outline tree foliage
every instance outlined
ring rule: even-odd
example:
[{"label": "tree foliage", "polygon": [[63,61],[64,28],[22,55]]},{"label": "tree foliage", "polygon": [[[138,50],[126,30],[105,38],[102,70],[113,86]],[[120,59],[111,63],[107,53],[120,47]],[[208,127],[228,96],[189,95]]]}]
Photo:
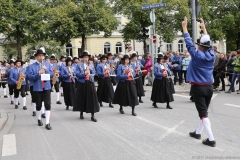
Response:
[{"label": "tree foliage", "polygon": [[18,54],[17,50],[13,48],[9,45],[6,45],[3,51],[3,55],[4,59],[8,60],[8,61],[13,58],[17,58],[17,54]]}]

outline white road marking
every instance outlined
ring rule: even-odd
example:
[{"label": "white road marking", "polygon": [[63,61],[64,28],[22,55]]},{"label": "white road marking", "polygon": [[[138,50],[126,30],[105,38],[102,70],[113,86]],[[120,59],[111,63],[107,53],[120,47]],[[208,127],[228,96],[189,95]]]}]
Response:
[{"label": "white road marking", "polygon": [[16,143],[16,139],[15,134],[11,134],[7,135],[4,135],[3,140],[2,152],[2,156],[8,156],[17,154]]},{"label": "white road marking", "polygon": [[172,94],[175,96],[187,98],[190,98],[190,96],[188,96],[177,94]]},{"label": "white road marking", "polygon": [[212,99],[213,100],[218,94],[213,94]]},{"label": "white road marking", "polygon": [[239,105],[229,104],[223,104],[225,105],[234,107],[239,108],[240,108],[240,106]]}]

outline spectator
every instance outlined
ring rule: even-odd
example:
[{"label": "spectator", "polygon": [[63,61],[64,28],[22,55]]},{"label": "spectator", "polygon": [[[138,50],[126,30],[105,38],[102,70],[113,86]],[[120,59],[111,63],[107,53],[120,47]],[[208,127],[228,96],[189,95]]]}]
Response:
[{"label": "spectator", "polygon": [[[237,57],[232,63],[232,64],[234,67],[234,74],[232,76],[231,85],[229,89],[230,90],[225,93],[231,93],[231,92],[234,87],[234,83],[237,77],[238,77],[238,80],[240,80],[240,49],[238,49],[237,52],[236,57]],[[240,89],[237,91],[237,95],[238,94],[240,93]],[[240,88],[240,84],[239,87]]]},{"label": "spectator", "polygon": [[181,69],[182,71],[182,65],[181,67],[182,63],[182,58],[183,57],[179,56],[179,51],[176,51],[176,55],[172,58],[172,64],[173,68],[172,69],[174,76],[174,85],[176,85],[177,77],[178,75],[179,81],[179,85],[181,85],[182,81],[182,74]]},{"label": "spectator", "polygon": [[189,58],[190,54],[188,53],[186,53],[186,57],[183,59],[182,64],[182,71],[184,75],[185,83],[189,83],[187,81],[186,75],[187,75],[188,64],[189,65],[191,59]]},{"label": "spectator", "polygon": [[152,71],[151,73],[152,69],[152,62],[150,53],[149,53],[145,56],[147,57],[147,61],[145,65],[145,68],[147,71],[148,72],[146,77],[144,78],[144,82],[147,77],[148,79],[148,84],[145,85],[148,86],[152,86]]},{"label": "spectator", "polygon": [[[228,55],[227,69],[228,81],[231,83],[233,72],[234,74],[234,65],[232,65],[232,63],[236,58],[236,53],[234,52],[230,52]],[[235,90],[233,87],[232,92],[235,92]]]},{"label": "spectator", "polygon": [[217,51],[217,47],[215,46],[212,47],[212,48],[214,52],[215,56],[214,66],[213,75],[214,80],[217,74],[216,69],[215,69],[218,64],[219,60],[219,55]]},{"label": "spectator", "polygon": [[174,56],[171,49],[170,51],[169,49],[168,54],[169,58],[169,62],[172,62],[172,60]]},{"label": "spectator", "polygon": [[215,68],[215,69],[217,73],[214,80],[213,89],[216,89],[219,85],[220,81],[218,80],[221,79],[222,85],[222,89],[219,91],[225,91],[225,86],[224,77],[225,79],[226,66],[227,62],[225,54],[221,53],[223,54],[220,54],[220,58],[218,63],[216,67]]}]

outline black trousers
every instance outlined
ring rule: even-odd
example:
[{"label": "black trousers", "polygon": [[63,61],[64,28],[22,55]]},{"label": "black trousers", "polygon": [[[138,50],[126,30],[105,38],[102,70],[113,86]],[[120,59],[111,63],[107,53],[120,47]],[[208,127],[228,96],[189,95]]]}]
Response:
[{"label": "black trousers", "polygon": [[2,88],[6,88],[6,82],[1,82],[0,85],[0,89],[1,87],[2,85]]},{"label": "black trousers", "polygon": [[26,85],[22,85],[20,90],[19,91],[16,87],[16,85],[14,85],[14,98],[18,98],[19,96],[20,91],[21,92],[21,96],[24,97],[26,96],[26,91],[25,88],[26,90]]},{"label": "black trousers", "polygon": [[8,84],[9,91],[9,95],[13,95],[14,91],[14,86],[16,87],[16,85],[13,85]]},{"label": "black trousers", "polygon": [[188,83],[186,78],[187,72],[187,70],[182,70],[183,76],[184,74],[185,83]]},{"label": "black trousers", "polygon": [[116,80],[116,77],[111,77],[111,81],[114,87],[117,83]]},{"label": "black trousers", "polygon": [[191,93],[194,99],[196,108],[198,112],[200,119],[203,117],[208,117],[208,108],[211,101],[211,100],[213,93],[212,85],[206,86],[200,86],[192,85],[191,89]]},{"label": "black trousers", "polygon": [[142,82],[144,86],[145,83],[145,75],[142,76]]},{"label": "black trousers", "polygon": [[36,110],[39,111],[41,110],[42,105],[42,101],[44,101],[45,109],[47,110],[51,110],[51,90],[43,90],[45,91],[41,91],[39,92],[33,91],[33,96],[35,97],[36,105]]},{"label": "black trousers", "polygon": [[[59,92],[59,82],[56,82],[54,85],[55,91],[58,92]],[[52,80],[50,82],[51,84],[52,89],[53,87]]]},{"label": "black trousers", "polygon": [[179,84],[182,83],[182,71],[180,70],[173,70],[174,78],[174,84],[176,84],[177,76],[178,75],[179,80]]},{"label": "black trousers", "polygon": [[30,91],[32,102],[32,103],[36,103],[35,98],[33,94],[34,94],[33,90],[33,86],[30,86]]}]

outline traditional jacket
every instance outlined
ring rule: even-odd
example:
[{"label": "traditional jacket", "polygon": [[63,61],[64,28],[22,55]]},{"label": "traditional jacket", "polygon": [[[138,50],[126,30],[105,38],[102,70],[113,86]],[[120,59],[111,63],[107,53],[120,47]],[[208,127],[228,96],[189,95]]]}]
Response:
[{"label": "traditional jacket", "polygon": [[214,66],[215,55],[212,49],[213,48],[210,48],[204,52],[203,53],[200,49],[196,51],[195,45],[194,45],[190,36],[189,33],[185,33],[184,36],[185,41],[187,49],[191,56],[191,60],[188,67],[187,77],[187,81],[196,83],[205,84],[212,84],[213,81],[212,74]]},{"label": "traditional jacket", "polygon": [[163,71],[162,70],[164,69],[164,65],[158,64],[160,63],[155,63],[154,68],[154,74],[155,78],[159,79],[160,80],[161,80],[163,75]]},{"label": "traditional jacket", "polygon": [[168,72],[167,70],[168,73],[168,76],[171,76],[172,72],[171,73],[172,67],[171,62],[167,63],[163,63],[164,68],[168,68]]},{"label": "traditional jacket", "polygon": [[180,56],[174,56],[172,59],[172,65],[176,64],[179,65],[175,67],[173,66],[172,70],[182,70],[182,57]]},{"label": "traditional jacket", "polygon": [[[50,80],[44,81],[44,89],[42,86],[41,75],[39,75],[39,71],[41,70],[41,67],[39,63],[37,62],[33,63],[33,64],[29,66],[28,76],[29,80],[33,81],[33,91],[40,92],[44,90],[51,90],[51,85]],[[50,74],[50,79],[54,78],[53,77],[53,73],[52,68],[49,62],[43,62],[42,64],[47,67],[45,74]]]},{"label": "traditional jacket", "polygon": [[74,73],[75,69],[72,67],[70,68],[66,66],[62,68],[61,73],[63,81],[66,82],[70,83],[71,81],[75,83],[75,78],[74,77],[70,77],[69,74],[71,72],[73,72],[73,76],[75,76],[75,71]]},{"label": "traditional jacket", "polygon": [[[142,62],[138,61],[134,62],[132,61],[131,63],[132,69],[133,67],[136,73],[136,69],[138,67],[140,67],[140,69],[145,67],[140,63]],[[140,71],[137,73],[135,74],[137,75],[141,75],[142,73]]]},{"label": "traditional jacket", "polygon": [[[18,82],[19,77],[19,73],[22,72],[24,74],[24,78],[26,78],[26,70],[22,68],[19,68],[19,69],[15,67],[10,71],[10,73],[9,78],[12,83],[15,84],[16,84],[17,80]],[[26,85],[26,81],[24,81],[23,80],[22,85]]]},{"label": "traditional jacket", "polygon": [[[86,67],[88,66],[84,65],[85,64],[81,62],[81,63],[78,64],[75,71],[75,74],[78,79],[78,82],[85,83],[85,79],[86,75],[85,76]],[[88,64],[88,65],[91,69],[90,73],[95,75],[96,72],[94,67],[93,64]],[[90,79],[93,83],[94,81],[94,76],[91,76]]]},{"label": "traditional jacket", "polygon": [[119,65],[118,67],[117,76],[119,81],[121,82],[125,82],[125,81],[128,77],[128,76],[126,72],[127,69],[131,69],[133,72],[133,77],[137,76],[136,75],[135,71],[135,67],[134,69],[131,65],[129,66],[123,65]]},{"label": "traditional jacket", "polygon": [[114,74],[114,70],[113,72],[112,70],[108,64],[104,65],[103,63],[99,63],[96,68],[96,71],[99,77],[103,79],[104,77],[105,69],[108,68],[110,69],[109,76],[112,74]]}]

